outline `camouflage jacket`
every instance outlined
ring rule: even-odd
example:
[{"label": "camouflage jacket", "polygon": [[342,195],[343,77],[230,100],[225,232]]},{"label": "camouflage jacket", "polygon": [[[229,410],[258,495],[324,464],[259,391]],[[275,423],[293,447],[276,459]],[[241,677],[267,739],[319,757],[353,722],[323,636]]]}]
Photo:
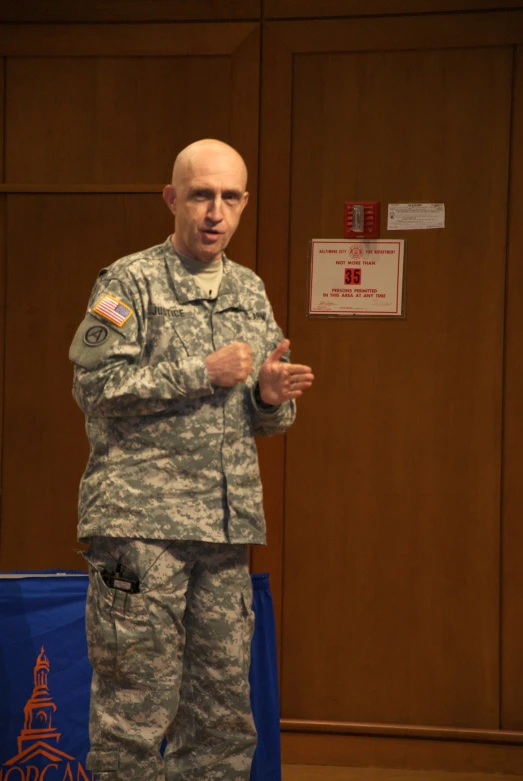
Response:
[{"label": "camouflage jacket", "polygon": [[[282,339],[261,280],[251,271],[225,258],[223,276],[217,300],[210,302],[173,250],[170,238],[163,244],[119,260],[101,272],[91,297],[86,317],[76,332],[69,355],[75,365],[73,395],[85,413],[87,433],[91,447],[90,458],[80,486],[79,511],[79,539],[100,535],[241,543],[265,543],[265,528],[255,435],[269,435],[285,431],[295,419],[295,402],[263,409],[256,396],[256,376],[263,361]],[[245,341],[253,348],[254,372],[245,383],[229,389],[210,385],[204,357],[232,341]]]}]

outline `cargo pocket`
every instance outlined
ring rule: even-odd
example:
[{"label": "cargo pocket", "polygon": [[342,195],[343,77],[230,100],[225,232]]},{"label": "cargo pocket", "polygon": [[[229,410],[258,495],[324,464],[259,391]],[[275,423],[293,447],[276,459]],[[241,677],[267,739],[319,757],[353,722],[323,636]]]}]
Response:
[{"label": "cargo pocket", "polygon": [[154,632],[146,605],[146,595],[140,592],[132,594],[111,588],[105,584],[99,572],[94,567],[87,597],[86,620],[90,663],[94,669],[100,676],[109,676],[127,684],[144,685],[153,681],[157,674],[154,662],[155,655]]}]

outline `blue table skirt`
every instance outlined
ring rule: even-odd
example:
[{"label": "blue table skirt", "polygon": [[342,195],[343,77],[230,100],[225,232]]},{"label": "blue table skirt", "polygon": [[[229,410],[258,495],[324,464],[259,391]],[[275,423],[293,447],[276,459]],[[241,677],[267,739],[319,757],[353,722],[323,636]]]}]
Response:
[{"label": "blue table skirt", "polygon": [[[84,619],[88,578],[84,572],[54,571],[0,574],[0,781],[45,781],[91,781],[91,773],[85,769],[85,759],[88,749],[88,719],[91,670],[87,655]],[[256,574],[252,576],[255,623],[250,672],[252,710],[258,733],[258,743],[251,771],[251,781],[281,781],[278,684],[274,614],[268,574]]]}]

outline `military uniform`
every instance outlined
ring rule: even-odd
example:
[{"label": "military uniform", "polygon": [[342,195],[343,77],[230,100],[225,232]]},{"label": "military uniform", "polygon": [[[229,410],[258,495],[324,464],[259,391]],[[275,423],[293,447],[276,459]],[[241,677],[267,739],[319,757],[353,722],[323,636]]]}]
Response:
[{"label": "military uniform", "polygon": [[[223,257],[223,277],[216,300],[208,299],[187,271],[169,239],[163,244],[120,260],[100,273],[86,315],[73,340],[69,357],[75,363],[74,396],[85,413],[91,454],[80,488],[79,538],[92,542],[87,554],[91,574],[87,610],[89,652],[94,671],[91,704],[91,749],[87,765],[105,781],[174,779],[186,781],[247,779],[255,742],[247,680],[253,623],[246,543],[265,543],[262,495],[254,436],[284,432],[295,418],[294,401],[270,408],[258,396],[256,377],[262,364],[282,338],[260,279],[252,272]],[[254,371],[247,381],[229,389],[210,385],[204,357],[235,340],[252,346]],[[136,594],[120,590],[105,576],[117,570],[140,584]],[[164,734],[168,740],[164,765],[158,752]]]}]

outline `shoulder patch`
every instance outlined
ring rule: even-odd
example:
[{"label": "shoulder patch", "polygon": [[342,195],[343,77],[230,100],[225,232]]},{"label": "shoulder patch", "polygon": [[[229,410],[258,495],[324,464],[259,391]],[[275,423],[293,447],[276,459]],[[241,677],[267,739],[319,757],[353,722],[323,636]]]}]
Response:
[{"label": "shoulder patch", "polygon": [[96,347],[101,345],[109,338],[109,331],[107,327],[101,324],[89,327],[87,331],[84,334],[83,339],[85,344],[92,347]]},{"label": "shoulder patch", "polygon": [[122,302],[110,295],[104,295],[95,306],[92,311],[120,327],[133,315],[133,310]]}]

